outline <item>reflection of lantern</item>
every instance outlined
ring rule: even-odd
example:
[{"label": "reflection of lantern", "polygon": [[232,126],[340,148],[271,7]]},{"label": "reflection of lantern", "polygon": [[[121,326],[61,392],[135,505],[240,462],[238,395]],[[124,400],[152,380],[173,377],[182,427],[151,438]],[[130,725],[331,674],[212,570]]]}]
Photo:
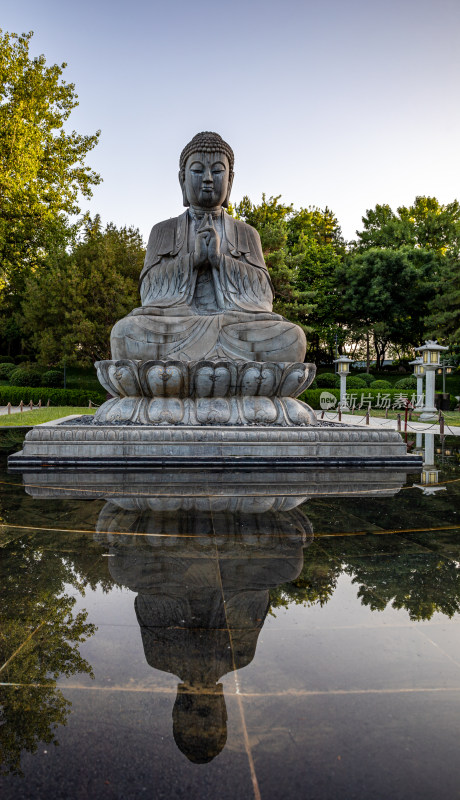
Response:
[{"label": "reflection of lantern", "polygon": [[431,469],[423,470],[421,477],[421,483],[425,485],[434,485],[438,484],[439,478],[439,471],[434,468]]},{"label": "reflection of lantern", "polygon": [[[421,489],[425,495],[432,495],[438,492],[446,490],[446,486],[439,486],[439,471],[436,467],[435,462],[435,434],[427,433],[423,435],[425,440],[424,455],[424,463],[420,479],[420,484],[414,484],[414,487]],[[418,445],[423,434],[417,432]],[[439,452],[439,448],[436,448],[436,452]]]}]

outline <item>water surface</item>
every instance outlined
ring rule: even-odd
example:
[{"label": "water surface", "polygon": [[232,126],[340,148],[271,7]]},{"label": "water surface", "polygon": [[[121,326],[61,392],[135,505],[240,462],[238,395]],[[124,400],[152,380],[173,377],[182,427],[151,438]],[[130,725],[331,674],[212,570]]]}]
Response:
[{"label": "water surface", "polygon": [[[43,489],[32,477],[6,474],[6,452],[20,445],[17,431],[3,435],[3,471],[0,477],[1,609],[1,792],[3,798],[279,798],[452,798],[460,796],[459,736],[460,732],[460,442],[451,437],[429,441],[438,470],[428,494],[419,475],[402,476],[399,489],[356,478],[354,489],[337,478],[336,495],[330,478],[317,480],[307,500],[296,505],[295,489],[287,500],[272,479],[270,501],[259,496],[254,504],[221,489],[213,496],[147,491],[143,483],[130,493],[108,479],[105,494],[92,475],[72,482],[54,472]],[[245,495],[252,496],[249,475]]]}]

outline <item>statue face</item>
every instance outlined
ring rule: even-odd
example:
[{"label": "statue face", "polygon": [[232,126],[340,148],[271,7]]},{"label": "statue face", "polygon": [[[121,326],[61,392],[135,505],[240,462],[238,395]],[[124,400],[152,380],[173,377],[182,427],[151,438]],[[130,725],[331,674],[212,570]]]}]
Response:
[{"label": "statue face", "polygon": [[213,153],[195,152],[188,157],[185,167],[185,195],[190,205],[206,208],[211,208],[226,204],[230,187],[230,169],[227,156],[223,153]]}]

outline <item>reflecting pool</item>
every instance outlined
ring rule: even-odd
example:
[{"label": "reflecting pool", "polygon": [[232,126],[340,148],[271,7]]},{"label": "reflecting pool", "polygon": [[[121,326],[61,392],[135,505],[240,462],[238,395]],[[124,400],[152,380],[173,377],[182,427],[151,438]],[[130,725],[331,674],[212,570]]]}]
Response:
[{"label": "reflecting pool", "polygon": [[409,439],[410,451],[425,450],[423,474],[349,472],[170,474],[7,474],[6,455],[21,446],[23,433],[8,431],[1,438],[0,518],[1,572],[0,734],[2,798],[296,798],[449,798],[460,797],[460,439],[428,436]]}]

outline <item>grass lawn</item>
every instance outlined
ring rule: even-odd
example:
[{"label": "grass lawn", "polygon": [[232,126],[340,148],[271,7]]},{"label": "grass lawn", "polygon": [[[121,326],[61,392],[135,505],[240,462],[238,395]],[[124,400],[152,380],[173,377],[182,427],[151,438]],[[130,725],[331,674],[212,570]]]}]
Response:
[{"label": "grass lawn", "polygon": [[52,421],[66,416],[73,415],[94,414],[97,409],[90,409],[87,407],[46,407],[40,409],[15,413],[0,415],[0,426],[32,426],[46,422]]},{"label": "grass lawn", "polygon": [[[445,422],[448,425],[460,426],[460,412],[444,411],[443,414]],[[388,410],[388,419],[396,419],[399,412],[401,415],[402,426],[404,426],[405,410],[403,409],[398,412],[394,410]],[[385,411],[380,409],[375,409],[371,408],[370,415],[371,417],[385,417]],[[355,416],[359,418],[365,415],[366,411],[362,409],[355,409]],[[412,421],[419,421],[419,415],[415,413],[412,413]],[[437,424],[437,418],[430,421],[426,421],[426,424]],[[410,421],[408,415],[408,424]]]}]

